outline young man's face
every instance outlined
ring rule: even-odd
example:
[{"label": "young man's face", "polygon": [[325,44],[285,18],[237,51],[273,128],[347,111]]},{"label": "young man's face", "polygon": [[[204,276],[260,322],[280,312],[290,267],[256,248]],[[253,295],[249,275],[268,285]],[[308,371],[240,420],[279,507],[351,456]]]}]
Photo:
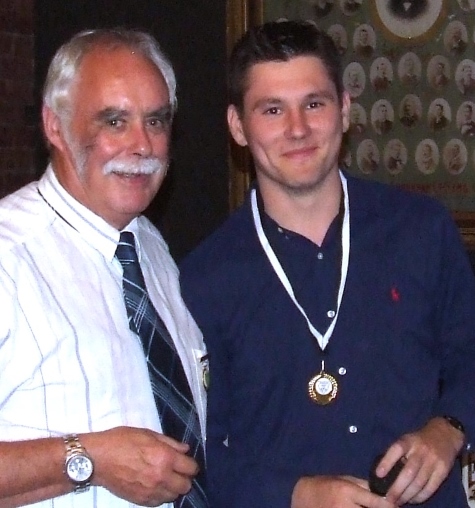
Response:
[{"label": "young man's face", "polygon": [[[69,193],[84,205],[117,229],[121,229],[148,206],[157,192],[163,180],[167,163],[170,131],[170,111],[168,90],[162,74],[150,61],[126,48],[118,48],[109,52],[99,47],[84,57],[71,92],[72,113],[70,121],[65,125],[50,111],[45,114],[49,121],[50,129],[45,127],[48,137],[56,149],[55,170],[59,180]],[[149,169],[140,166],[145,161]],[[109,166],[110,172],[104,170]]]},{"label": "young man's face", "polygon": [[338,170],[338,157],[343,132],[348,129],[350,100],[346,91],[340,101],[335,86],[321,60],[312,56],[300,56],[284,62],[273,61],[255,64],[249,71],[244,98],[243,110],[240,115],[233,105],[228,109],[228,119],[231,132],[238,145],[248,145],[254,158],[258,180],[261,186],[278,186],[292,192],[305,192],[319,186],[330,173]]}]

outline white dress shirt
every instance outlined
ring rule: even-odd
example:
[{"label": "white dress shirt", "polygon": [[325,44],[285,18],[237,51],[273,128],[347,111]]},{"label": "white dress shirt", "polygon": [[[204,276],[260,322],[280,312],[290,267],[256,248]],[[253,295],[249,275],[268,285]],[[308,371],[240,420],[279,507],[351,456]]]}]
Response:
[{"label": "white dress shirt", "polygon": [[[114,256],[120,233],[69,195],[58,182],[50,166],[43,177],[0,201],[0,396],[0,440],[11,441],[98,431],[125,425],[161,431],[140,339],[129,328],[122,290],[122,267]],[[205,397],[202,359],[206,353],[201,333],[185,307],[180,294],[177,268],[160,233],[145,217],[138,217],[125,228],[135,234],[139,258],[150,297],[174,340],[192,389],[203,432],[205,424]],[[69,508],[73,507],[126,508],[136,506],[120,499],[101,487],[92,487],[88,492],[63,496],[32,505],[36,507]]]}]

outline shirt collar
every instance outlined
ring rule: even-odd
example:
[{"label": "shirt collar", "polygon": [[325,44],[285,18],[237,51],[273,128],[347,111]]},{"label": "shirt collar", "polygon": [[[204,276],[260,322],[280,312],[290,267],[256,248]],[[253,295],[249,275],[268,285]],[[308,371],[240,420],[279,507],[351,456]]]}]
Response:
[{"label": "shirt collar", "polygon": [[[55,174],[51,164],[47,168],[44,174],[38,183],[38,191],[47,204],[51,207],[61,221],[62,220],[78,233],[82,238],[94,248],[103,254],[105,258],[111,261],[114,257],[116,249],[120,236],[120,232],[100,217],[83,205],[67,192],[59,182]],[[133,232],[136,237],[138,236],[138,219],[134,219],[123,229]],[[140,242],[137,240],[137,249],[140,260]]]},{"label": "shirt collar", "polygon": [[[260,215],[263,229],[270,240],[270,242],[280,237],[282,233],[288,238],[297,237],[302,239],[302,235],[281,226],[267,214],[264,207],[264,203],[258,185],[254,184],[253,186],[256,190],[256,195],[258,208]],[[333,220],[329,227],[321,246],[319,247],[323,247],[334,242],[339,238],[341,238],[341,230],[344,213],[343,194],[342,196],[339,211],[337,215]]]}]

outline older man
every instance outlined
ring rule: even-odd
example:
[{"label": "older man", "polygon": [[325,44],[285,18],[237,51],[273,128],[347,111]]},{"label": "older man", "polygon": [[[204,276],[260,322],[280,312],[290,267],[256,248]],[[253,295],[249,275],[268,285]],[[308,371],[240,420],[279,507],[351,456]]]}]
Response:
[{"label": "older man", "polygon": [[141,214],[155,196],[166,174],[172,117],[176,105],[174,71],[154,39],[146,33],[123,30],[97,30],[80,33],[58,50],[50,66],[44,92],[43,123],[52,161],[40,181],[31,183],[0,202],[0,302],[2,313],[0,328],[0,437],[0,507],[30,504],[40,507],[93,507],[171,506],[173,501],[184,507],[205,507],[203,446],[205,396],[202,382],[205,352],[202,337],[179,295],[177,269],[159,232]]}]

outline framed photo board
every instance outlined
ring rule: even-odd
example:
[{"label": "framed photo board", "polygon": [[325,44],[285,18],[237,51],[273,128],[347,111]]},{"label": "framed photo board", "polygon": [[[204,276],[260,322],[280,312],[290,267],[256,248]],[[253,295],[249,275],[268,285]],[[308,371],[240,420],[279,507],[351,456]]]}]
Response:
[{"label": "framed photo board", "polygon": [[[250,24],[284,18],[312,20],[332,37],[340,52],[344,68],[343,82],[351,97],[350,128],[342,148],[341,165],[362,178],[373,179],[434,196],[445,204],[452,213],[470,250],[475,250],[475,0],[228,0],[229,9],[243,13],[242,19],[234,18],[234,41]],[[247,171],[244,163],[240,170]],[[245,183],[239,190],[243,194]]]}]

